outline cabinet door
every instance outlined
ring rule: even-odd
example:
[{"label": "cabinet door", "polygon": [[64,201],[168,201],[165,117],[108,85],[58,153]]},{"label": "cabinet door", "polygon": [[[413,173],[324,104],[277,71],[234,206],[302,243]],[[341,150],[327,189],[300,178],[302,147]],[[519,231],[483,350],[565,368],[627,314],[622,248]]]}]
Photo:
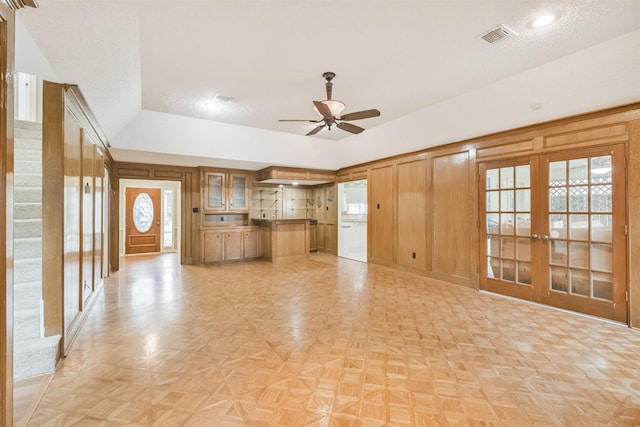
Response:
[{"label": "cabinet door", "polygon": [[337,228],[335,224],[325,224],[324,243],[324,247],[325,251],[335,255],[337,252]]},{"label": "cabinet door", "polygon": [[223,234],[220,232],[204,232],[203,239],[203,258],[204,262],[208,262],[223,261]]},{"label": "cabinet door", "polygon": [[317,237],[316,248],[319,250],[325,250],[325,246],[326,224],[322,224],[318,223],[317,226]]},{"label": "cabinet door", "polygon": [[204,187],[203,185],[204,193],[203,202],[205,211],[222,211],[226,210],[226,203],[225,174],[216,172],[206,172],[204,178]]},{"label": "cabinet door", "polygon": [[317,242],[317,230],[318,226],[316,225],[310,225],[309,230],[310,239],[309,237],[310,244],[309,242],[310,251],[317,251],[318,247]]},{"label": "cabinet door", "polygon": [[243,236],[241,231],[224,231],[224,260],[242,259],[242,240]]},{"label": "cabinet door", "polygon": [[259,249],[259,234],[258,230],[252,230],[243,232],[243,240],[244,258],[256,258],[260,256]]},{"label": "cabinet door", "polygon": [[228,210],[233,211],[244,211],[248,210],[248,179],[247,175],[231,173],[229,176],[228,201],[229,206]]}]

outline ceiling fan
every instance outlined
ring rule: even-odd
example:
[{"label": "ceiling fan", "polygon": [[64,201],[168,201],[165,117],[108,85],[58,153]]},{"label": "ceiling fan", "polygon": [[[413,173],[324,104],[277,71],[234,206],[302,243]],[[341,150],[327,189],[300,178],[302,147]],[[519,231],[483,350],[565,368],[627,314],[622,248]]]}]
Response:
[{"label": "ceiling fan", "polygon": [[327,99],[322,101],[313,101],[314,109],[322,118],[316,120],[294,119],[281,119],[280,122],[294,122],[298,121],[314,123],[322,123],[306,134],[306,136],[314,135],[327,126],[329,132],[334,124],[339,128],[343,130],[357,135],[366,129],[344,121],[358,120],[380,116],[380,112],[376,109],[372,109],[340,115],[345,108],[345,104],[340,101],[332,99],[332,81],[335,76],[334,72],[326,72],[322,75],[326,80],[325,84]]}]

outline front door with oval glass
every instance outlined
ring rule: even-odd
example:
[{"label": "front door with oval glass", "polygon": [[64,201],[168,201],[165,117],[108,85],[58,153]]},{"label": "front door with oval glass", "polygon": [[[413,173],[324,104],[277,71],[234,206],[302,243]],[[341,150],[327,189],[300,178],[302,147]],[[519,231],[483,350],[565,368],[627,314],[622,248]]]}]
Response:
[{"label": "front door with oval glass", "polygon": [[481,184],[480,229],[482,245],[481,250],[481,288],[486,290],[623,322],[627,322],[624,146],[618,145],[480,164]]},{"label": "front door with oval glass", "polygon": [[160,251],[160,222],[161,215],[160,206],[161,190],[158,188],[136,188],[128,187],[126,190],[126,223],[125,254],[136,254]]}]

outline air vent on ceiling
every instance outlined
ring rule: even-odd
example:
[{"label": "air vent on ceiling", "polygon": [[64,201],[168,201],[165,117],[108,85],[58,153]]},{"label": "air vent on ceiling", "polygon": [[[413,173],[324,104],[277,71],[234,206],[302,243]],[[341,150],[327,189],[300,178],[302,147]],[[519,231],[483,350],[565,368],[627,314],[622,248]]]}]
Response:
[{"label": "air vent on ceiling", "polygon": [[501,23],[501,25],[494,29],[493,29],[482,35],[479,38],[491,44],[495,43],[502,40],[518,34],[516,32],[505,25]]}]

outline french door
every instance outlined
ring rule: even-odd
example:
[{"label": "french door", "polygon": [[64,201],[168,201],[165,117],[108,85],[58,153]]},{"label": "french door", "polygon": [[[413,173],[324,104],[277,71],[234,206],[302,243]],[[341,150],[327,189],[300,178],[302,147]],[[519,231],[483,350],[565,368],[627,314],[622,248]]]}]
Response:
[{"label": "french door", "polygon": [[486,290],[623,322],[627,321],[626,283],[625,190],[624,145],[619,145],[576,150],[480,164],[480,196],[481,240],[481,273],[480,288]]}]

